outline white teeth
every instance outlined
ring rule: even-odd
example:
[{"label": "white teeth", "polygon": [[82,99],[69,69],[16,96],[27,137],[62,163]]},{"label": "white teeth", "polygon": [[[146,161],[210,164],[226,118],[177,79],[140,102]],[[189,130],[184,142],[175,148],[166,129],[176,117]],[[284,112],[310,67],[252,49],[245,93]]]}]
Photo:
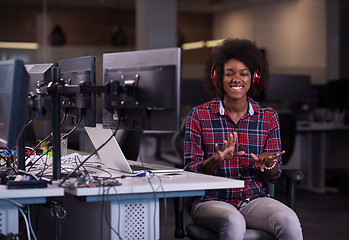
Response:
[{"label": "white teeth", "polygon": [[238,90],[242,89],[242,86],[238,86],[236,87],[232,87],[233,89]]}]

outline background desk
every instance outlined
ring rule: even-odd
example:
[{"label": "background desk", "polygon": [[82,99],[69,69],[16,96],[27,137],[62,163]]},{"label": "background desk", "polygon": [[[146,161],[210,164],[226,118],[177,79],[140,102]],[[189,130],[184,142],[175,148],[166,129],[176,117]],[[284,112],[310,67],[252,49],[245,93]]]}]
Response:
[{"label": "background desk", "polygon": [[4,234],[12,233],[17,234],[18,232],[18,210],[16,206],[12,204],[6,200],[12,200],[18,203],[23,204],[39,204],[46,203],[48,197],[58,197],[64,195],[64,190],[56,186],[50,185],[46,188],[28,189],[7,189],[7,186],[3,185],[0,185],[0,232]]},{"label": "background desk", "polygon": [[342,152],[344,148],[349,148],[348,139],[346,135],[349,133],[349,125],[336,125],[329,123],[315,123],[308,126],[297,126],[297,133],[295,149],[294,153],[288,164],[284,167],[290,169],[302,169],[304,175],[304,179],[300,183],[299,187],[303,189],[320,193],[323,193],[329,190],[333,192],[337,189],[326,187],[326,170],[329,164],[333,166],[335,165],[340,166],[339,160],[347,160],[347,155],[341,156],[340,152]]},{"label": "background desk", "polygon": [[[104,196],[104,200],[110,200],[110,206],[111,224],[116,231],[118,231],[122,239],[159,239],[160,235],[159,212],[159,199],[164,198],[192,196],[199,196],[203,195],[206,189],[235,188],[239,188],[244,187],[244,182],[240,180],[235,180],[188,172],[184,172],[180,175],[171,177],[164,175],[154,176],[150,178],[151,186],[145,177],[120,179],[122,185],[104,189],[105,196],[109,190],[108,197]],[[65,189],[67,193],[80,198],[88,202],[99,201],[103,200],[103,188],[77,188],[75,189]],[[84,227],[84,232],[77,226],[71,229],[63,229],[64,232],[70,232],[71,239],[76,239],[74,233],[74,229],[79,231],[78,239],[91,239],[89,233],[89,228]],[[111,230],[110,235],[112,240],[120,238]],[[96,218],[95,225],[99,226],[100,214]],[[87,236],[80,236],[84,234]]]}]

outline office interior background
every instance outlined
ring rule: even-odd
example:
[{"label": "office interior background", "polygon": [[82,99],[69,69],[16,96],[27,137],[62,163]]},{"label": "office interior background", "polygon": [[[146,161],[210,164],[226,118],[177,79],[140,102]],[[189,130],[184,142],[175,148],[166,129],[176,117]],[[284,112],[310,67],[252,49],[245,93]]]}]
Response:
[{"label": "office interior background", "polygon": [[[308,100],[298,107],[300,121],[305,121],[345,126],[339,130],[328,133],[326,145],[329,158],[325,159],[326,172],[322,177],[327,185],[331,186],[331,192],[324,188],[316,192],[307,182],[307,171],[305,167],[305,181],[298,191],[315,192],[315,195],[302,196],[310,202],[322,198],[324,202],[342,201],[327,199],[327,195],[333,195],[342,199],[347,199],[348,188],[346,179],[349,175],[349,163],[346,149],[348,145],[346,126],[349,122],[347,91],[349,90],[349,69],[347,65],[349,61],[349,35],[346,28],[349,21],[347,14],[349,3],[344,0],[169,0],[85,0],[79,1],[57,0],[1,0],[0,17],[0,60],[20,59],[29,64],[58,62],[59,60],[92,55],[96,56],[97,83],[102,84],[102,54],[106,53],[183,46],[188,43],[198,43],[201,47],[193,49],[182,49],[182,79],[196,79],[199,87],[203,63],[212,48],[202,44],[212,40],[230,38],[246,38],[252,40],[261,49],[269,64],[271,74],[294,75],[305,75],[310,77],[311,90]],[[291,168],[303,168],[305,159],[302,146],[305,140],[298,136],[294,153],[289,164]],[[70,139],[70,145],[78,150],[88,149],[79,136],[74,144],[74,139]],[[7,47],[6,42],[34,43],[34,47]],[[346,96],[340,100],[344,103],[337,106],[330,105],[331,99],[340,96]],[[164,152],[170,150],[170,141],[166,137],[161,139]],[[154,150],[156,142],[150,137],[144,145]],[[98,102],[97,120],[101,120],[102,99]],[[345,81],[341,88],[332,88],[331,82]],[[323,239],[345,239],[349,232],[340,232],[340,237]],[[296,207],[301,215],[302,207],[309,207],[305,202]],[[288,107],[286,98],[285,103],[274,105],[278,108]],[[348,213],[348,207],[343,204],[343,213]],[[341,216],[341,222],[349,218]],[[327,204],[318,209],[329,208]],[[332,95],[328,92],[331,87]],[[149,154],[150,150],[144,150]]]}]

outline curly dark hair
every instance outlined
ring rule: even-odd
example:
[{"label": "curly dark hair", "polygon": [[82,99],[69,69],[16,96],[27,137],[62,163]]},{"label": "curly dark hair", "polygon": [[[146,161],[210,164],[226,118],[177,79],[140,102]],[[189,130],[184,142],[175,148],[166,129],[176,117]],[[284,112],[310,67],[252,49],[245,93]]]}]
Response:
[{"label": "curly dark hair", "polygon": [[[250,89],[247,94],[250,97],[256,100],[260,100],[265,92],[269,78],[269,72],[268,65],[261,52],[254,43],[246,39],[225,39],[222,44],[215,47],[205,63],[203,82],[206,89],[212,94],[223,99],[225,94],[223,87],[224,64],[231,59],[235,59],[240,61],[247,66],[252,76],[257,70],[260,74],[259,84],[255,85],[251,84]],[[212,78],[213,71],[215,71],[214,81]]]}]

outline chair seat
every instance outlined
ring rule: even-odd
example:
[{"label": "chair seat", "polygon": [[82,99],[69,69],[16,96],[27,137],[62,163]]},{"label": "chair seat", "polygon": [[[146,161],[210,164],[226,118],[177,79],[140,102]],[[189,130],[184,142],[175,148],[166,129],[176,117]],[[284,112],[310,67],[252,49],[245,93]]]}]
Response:
[{"label": "chair seat", "polygon": [[[207,229],[192,223],[191,223],[186,226],[186,232],[188,237],[192,240],[214,240],[218,239],[218,234]],[[253,229],[247,229],[244,238],[244,240],[274,240],[278,239],[270,233],[261,230]]]}]

